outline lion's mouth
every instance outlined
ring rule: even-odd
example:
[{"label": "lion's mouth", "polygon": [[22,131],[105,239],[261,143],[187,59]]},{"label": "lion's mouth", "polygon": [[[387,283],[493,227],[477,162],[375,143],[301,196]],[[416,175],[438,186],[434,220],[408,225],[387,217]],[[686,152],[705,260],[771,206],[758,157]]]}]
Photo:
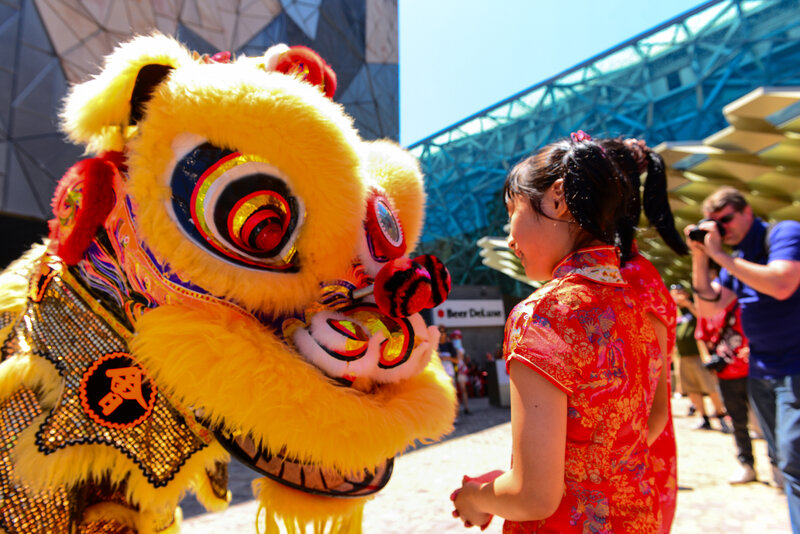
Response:
[{"label": "lion's mouth", "polygon": [[258,448],[250,437],[241,435],[233,437],[218,431],[215,433],[218,441],[232,456],[252,469],[286,486],[305,492],[328,497],[364,497],[380,491],[388,482],[391,476],[393,467],[393,458],[389,458],[373,469],[365,469],[355,473],[345,474],[336,469],[301,463],[291,459],[285,452],[273,453]]},{"label": "lion's mouth", "polygon": [[382,313],[373,302],[357,302],[350,306],[334,310],[321,310],[307,316],[306,322],[297,321],[284,324],[284,337],[291,342],[306,360],[332,378],[353,381],[364,378],[372,383],[396,382],[414,375],[421,371],[428,362],[434,347],[431,341],[436,338],[419,314],[402,318],[390,317]]},{"label": "lion's mouth", "polygon": [[[299,317],[292,317],[277,321],[284,341],[300,357],[329,379],[328,384],[355,388],[362,395],[381,397],[381,385],[400,382],[421,373],[430,360],[434,347],[433,340],[438,339],[436,327],[428,327],[418,312],[403,318],[386,315],[370,298],[345,299],[332,303],[325,297]],[[378,492],[387,484],[392,474],[393,458],[371,460],[378,465],[348,471],[303,460],[286,447],[259,447],[249,433],[233,434],[217,428],[214,432],[220,444],[236,459],[262,475],[293,489],[327,497],[363,497]]]}]

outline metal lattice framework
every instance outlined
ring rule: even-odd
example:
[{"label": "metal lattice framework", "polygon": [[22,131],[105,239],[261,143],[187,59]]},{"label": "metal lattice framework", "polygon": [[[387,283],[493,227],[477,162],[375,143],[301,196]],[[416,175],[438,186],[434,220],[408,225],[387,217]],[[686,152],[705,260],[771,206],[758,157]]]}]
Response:
[{"label": "metal lattice framework", "polygon": [[[706,3],[563,73],[515,95],[411,146],[411,150],[420,160],[428,181],[427,223],[421,246],[424,252],[434,252],[445,260],[457,285],[500,285],[506,293],[522,294],[530,291],[482,263],[475,243],[484,235],[502,236],[506,217],[499,195],[505,175],[512,165],[542,146],[581,128],[595,136],[631,136],[645,139],[652,146],[665,141],[701,139],[728,125],[721,111],[726,104],[761,86],[800,85],[800,7],[796,0],[719,0]],[[490,250],[493,244],[483,241]]]},{"label": "metal lattice framework", "polygon": [[81,156],[81,148],[66,143],[57,127],[58,115],[68,84],[80,82],[97,73],[104,58],[121,42],[156,31],[175,36],[192,50],[210,54],[223,50],[246,55],[260,55],[273,44],[305,45],[318,51],[336,72],[338,84],[335,100],[344,105],[364,138],[398,138],[398,99],[397,0],[143,0],[127,2],[119,0],[0,0],[0,202],[0,214],[44,220],[50,217],[50,201],[57,182],[67,168]]}]

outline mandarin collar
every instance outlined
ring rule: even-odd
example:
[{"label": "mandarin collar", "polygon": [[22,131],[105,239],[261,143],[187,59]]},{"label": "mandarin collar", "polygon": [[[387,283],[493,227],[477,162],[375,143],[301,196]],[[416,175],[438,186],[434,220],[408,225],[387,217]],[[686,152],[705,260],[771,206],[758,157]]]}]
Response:
[{"label": "mandarin collar", "polygon": [[609,245],[604,245],[580,249],[565,257],[556,267],[553,272],[553,279],[560,278],[572,273],[576,274],[584,278],[603,284],[615,286],[627,286],[620,272],[620,264],[619,251],[616,247]]}]

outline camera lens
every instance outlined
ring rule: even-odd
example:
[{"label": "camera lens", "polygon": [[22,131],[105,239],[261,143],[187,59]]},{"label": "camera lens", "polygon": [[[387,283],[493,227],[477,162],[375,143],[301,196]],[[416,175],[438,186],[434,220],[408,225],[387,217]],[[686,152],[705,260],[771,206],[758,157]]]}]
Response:
[{"label": "camera lens", "polygon": [[698,242],[704,242],[704,238],[708,232],[706,230],[695,228],[689,232],[688,238],[692,240]]},{"label": "camera lens", "polygon": [[[698,242],[704,242],[705,236],[709,231],[696,228],[689,232],[688,238],[692,240]],[[720,237],[724,237],[726,232],[724,226],[718,221],[711,219],[705,218],[698,221],[698,225],[708,221],[713,221],[715,224]]]}]

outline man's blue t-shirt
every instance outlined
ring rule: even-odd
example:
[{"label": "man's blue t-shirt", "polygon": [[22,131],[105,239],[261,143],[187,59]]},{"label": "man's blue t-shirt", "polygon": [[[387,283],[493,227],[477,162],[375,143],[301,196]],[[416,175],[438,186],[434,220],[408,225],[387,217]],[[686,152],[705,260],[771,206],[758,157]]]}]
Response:
[{"label": "man's blue t-shirt", "polygon": [[[750,342],[750,376],[757,378],[778,378],[789,375],[800,374],[800,289],[787,299],[782,301],[757,292],[722,269],[719,278],[721,285],[735,291],[741,308],[743,328]],[[744,239],[735,247],[737,256],[754,263],[765,264],[775,260],[789,260],[800,261],[800,221],[781,221],[770,230],[767,258],[765,241],[768,225],[756,217]]]}]

